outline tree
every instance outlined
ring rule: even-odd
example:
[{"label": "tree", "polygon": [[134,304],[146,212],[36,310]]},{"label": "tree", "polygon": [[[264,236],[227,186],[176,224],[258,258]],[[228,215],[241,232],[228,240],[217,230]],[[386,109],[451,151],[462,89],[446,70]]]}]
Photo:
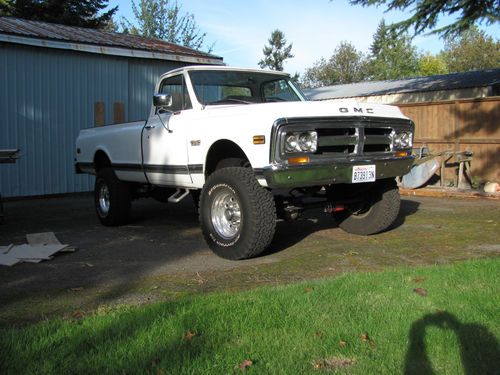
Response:
[{"label": "tree", "polygon": [[417,50],[411,43],[411,38],[406,34],[399,34],[393,29],[387,26],[382,19],[373,37],[373,41],[370,47],[370,59],[369,66],[371,78],[377,80],[385,80],[406,78],[418,75],[419,67],[418,61],[419,57]]},{"label": "tree", "polygon": [[114,13],[118,10],[117,6],[101,14],[100,14],[108,5],[108,0],[4,0],[0,2],[0,14],[26,19],[57,23],[72,26],[76,26],[92,28],[104,28],[112,19]]},{"label": "tree", "polygon": [[332,55],[328,61],[323,58],[315,63],[313,67],[306,70],[301,82],[302,87],[316,87],[340,84],[344,84],[358,82],[368,79],[367,59],[365,55],[354,47],[350,42],[342,41],[335,49]]},{"label": "tree", "polygon": [[405,20],[391,25],[391,28],[400,32],[405,32],[413,28],[416,35],[435,27],[440,16],[447,15],[457,20],[441,28],[432,31],[432,33],[437,33],[443,36],[457,35],[469,29],[472,25],[484,22],[488,25],[500,21],[500,0],[349,0],[352,5],[372,6],[387,5],[387,11],[396,10],[407,12],[411,12],[411,16]]},{"label": "tree", "polygon": [[419,66],[419,70],[418,75],[422,76],[426,76],[446,74],[449,72],[447,65],[441,54],[433,55],[429,53],[424,53],[426,54],[421,55],[418,62]]},{"label": "tree", "polygon": [[449,37],[445,39],[445,45],[442,56],[450,72],[461,72],[481,69],[496,68],[500,68],[500,42],[487,35],[476,27],[472,27],[471,29],[461,34],[456,38]]},{"label": "tree", "polygon": [[264,46],[263,50],[264,58],[258,63],[261,68],[267,68],[278,71],[283,71],[283,65],[285,60],[295,57],[291,52],[292,48],[292,44],[287,45],[284,33],[276,28],[271,34],[271,36],[268,40],[270,46]]},{"label": "tree", "polygon": [[0,16],[4,16],[9,14],[6,14],[5,9],[6,9],[8,4],[7,0],[0,0]]},{"label": "tree", "polygon": [[[135,27],[132,23],[125,19],[122,23],[122,27],[124,31],[133,34],[141,35],[146,37],[162,39],[169,42],[195,49],[201,49],[205,41],[206,33],[202,33],[195,22],[194,15],[189,13],[181,14],[181,7],[176,1],[172,2],[169,0],[140,0],[138,4],[132,1],[132,9],[139,27]],[[209,52],[212,48],[213,47],[209,47]]]}]

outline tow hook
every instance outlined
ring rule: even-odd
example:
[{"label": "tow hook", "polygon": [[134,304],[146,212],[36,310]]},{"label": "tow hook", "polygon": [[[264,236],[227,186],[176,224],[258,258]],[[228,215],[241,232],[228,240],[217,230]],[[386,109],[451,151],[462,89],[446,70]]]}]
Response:
[{"label": "tow hook", "polygon": [[346,208],[344,205],[340,204],[336,204],[329,202],[325,207],[324,212],[330,214],[341,211],[345,210]]}]

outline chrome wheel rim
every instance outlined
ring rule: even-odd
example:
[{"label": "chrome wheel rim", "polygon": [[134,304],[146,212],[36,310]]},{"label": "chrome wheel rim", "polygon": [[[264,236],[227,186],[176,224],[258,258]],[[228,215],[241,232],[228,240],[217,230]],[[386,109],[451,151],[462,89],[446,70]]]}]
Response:
[{"label": "chrome wheel rim", "polygon": [[212,202],[211,209],[211,220],[213,227],[218,235],[224,239],[229,240],[234,238],[238,234],[241,223],[241,213],[239,201],[233,193],[228,191],[224,191],[217,193]]},{"label": "chrome wheel rim", "polygon": [[109,192],[108,185],[104,184],[100,186],[98,193],[98,206],[101,216],[106,217],[109,212],[110,205]]}]

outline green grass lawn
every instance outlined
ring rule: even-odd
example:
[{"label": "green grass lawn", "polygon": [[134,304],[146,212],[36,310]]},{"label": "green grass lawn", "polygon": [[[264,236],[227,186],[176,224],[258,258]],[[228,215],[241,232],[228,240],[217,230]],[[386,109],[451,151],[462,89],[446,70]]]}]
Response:
[{"label": "green grass lawn", "polygon": [[330,373],[365,374],[498,374],[500,361],[500,258],[455,263],[451,265],[396,269],[377,273],[352,273],[333,279],[275,287],[265,287],[246,292],[226,293],[187,296],[173,301],[138,307],[121,307],[83,317],[76,313],[73,319],[44,321],[30,326],[0,330],[0,374],[231,374],[235,373],[262,374],[313,374]]}]

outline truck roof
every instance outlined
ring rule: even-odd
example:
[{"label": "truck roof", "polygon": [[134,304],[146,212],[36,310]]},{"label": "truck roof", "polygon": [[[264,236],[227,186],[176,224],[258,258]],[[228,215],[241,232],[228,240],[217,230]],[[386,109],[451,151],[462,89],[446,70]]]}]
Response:
[{"label": "truck roof", "polygon": [[162,76],[167,75],[174,73],[203,70],[216,71],[237,71],[246,72],[263,73],[280,75],[289,77],[290,75],[287,73],[279,71],[268,70],[247,68],[233,67],[224,66],[206,65],[194,65],[192,66],[187,66],[179,68],[174,69],[164,73]]}]

